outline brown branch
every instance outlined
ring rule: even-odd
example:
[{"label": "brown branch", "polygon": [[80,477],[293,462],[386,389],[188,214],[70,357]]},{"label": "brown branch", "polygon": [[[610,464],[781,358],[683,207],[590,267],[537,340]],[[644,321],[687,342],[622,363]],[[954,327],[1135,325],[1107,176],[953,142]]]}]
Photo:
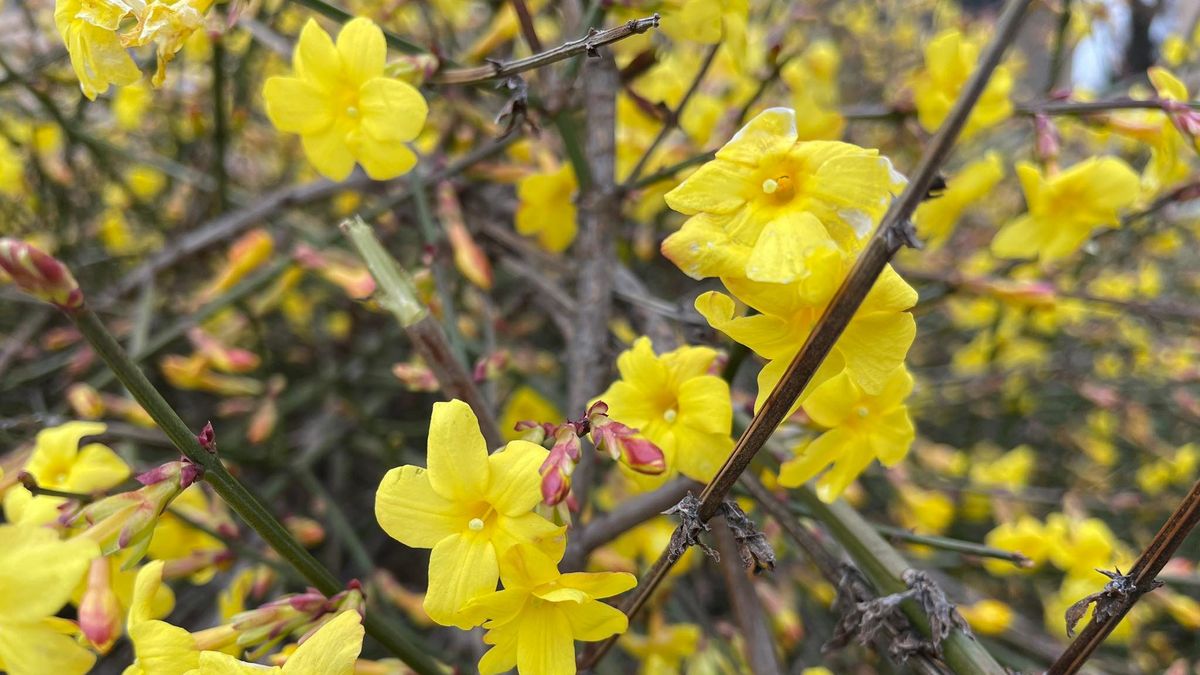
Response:
[{"label": "brown branch", "polygon": [[[1153,110],[1163,110],[1163,102],[1158,98],[1146,99],[1119,98],[1099,101],[1033,101],[1015,104],[1013,114],[1020,116],[1049,115],[1054,116],[1085,116],[1109,113],[1113,111],[1146,109]],[[901,119],[915,114],[915,109],[884,104],[858,104],[844,107],[840,112],[845,119],[858,121]],[[1200,102],[1186,102],[1192,109],[1200,109]]]},{"label": "brown branch", "polygon": [[629,499],[608,513],[595,517],[571,534],[563,561],[563,569],[582,569],[588,555],[596,549],[614,540],[626,532],[652,519],[680,501],[686,494],[699,488],[701,484],[686,478],[678,478],[651,492],[645,493]]},{"label": "brown branch", "polygon": [[430,314],[413,324],[403,328],[425,363],[430,368],[443,392],[450,397],[459,399],[467,403],[476,414],[480,428],[490,450],[504,446],[504,440],[491,406],[470,374],[455,356],[441,324]]},{"label": "brown branch", "polygon": [[[742,634],[745,657],[751,672],[760,675],[781,675],[782,671],[778,659],[773,638],[754,584],[746,570],[735,564],[718,565],[725,578],[729,599],[735,619]],[[731,530],[722,515],[712,520],[713,531],[716,547],[722,559],[730,563],[739,558],[738,545]]]},{"label": "brown branch", "polygon": [[565,43],[550,50],[528,57],[504,63],[492,62],[489,65],[444,71],[432,77],[428,83],[436,85],[471,85],[504,78],[551,64],[584,53],[595,57],[598,48],[647,31],[659,25],[659,14],[648,17],[629,21],[619,26],[601,31],[591,30],[585,37]]},{"label": "brown branch", "polygon": [[539,38],[538,38],[530,11],[524,0],[510,0],[518,19],[522,35],[532,52],[537,53],[543,52],[543,48]]},{"label": "brown branch", "polygon": [[[1010,0],[996,28],[994,36],[980,62],[943,124],[935,135],[903,193],[895,199],[857,261],[783,376],[739,439],[730,456],[700,497],[699,518],[702,523],[714,516],[731,488],[786,415],[825,358],[892,257],[912,236],[911,215],[924,198],[994,70],[1014,37],[1031,0]],[[630,618],[639,611],[666,577],[674,559],[665,551],[622,608]],[[613,644],[611,639],[601,643],[584,662],[586,668],[594,665]],[[978,667],[994,672],[1003,672],[986,653],[969,655],[968,659],[982,659]]]},{"label": "brown branch", "polygon": [[1118,575],[1113,583],[1120,581],[1121,590],[1112,601],[1104,607],[1104,617],[1100,620],[1092,620],[1049,668],[1046,675],[1068,675],[1078,672],[1094,652],[1141,597],[1161,584],[1156,577],[1200,521],[1200,482],[1197,482],[1166,521],[1139,557],[1127,575]]},{"label": "brown branch", "polygon": [[[585,133],[585,164],[577,168],[585,170],[587,176],[577,176],[580,187],[578,215],[579,235],[571,252],[579,267],[576,280],[574,332],[567,346],[568,378],[567,406],[569,411],[581,412],[591,398],[599,393],[608,372],[608,324],[612,309],[613,267],[616,257],[615,232],[621,220],[621,203],[615,196],[616,111],[615,99],[619,86],[619,73],[611,56],[605,55],[588,63],[590,72],[584,77]],[[586,507],[595,469],[595,453],[585,453],[572,478],[573,492],[581,511]]]}]

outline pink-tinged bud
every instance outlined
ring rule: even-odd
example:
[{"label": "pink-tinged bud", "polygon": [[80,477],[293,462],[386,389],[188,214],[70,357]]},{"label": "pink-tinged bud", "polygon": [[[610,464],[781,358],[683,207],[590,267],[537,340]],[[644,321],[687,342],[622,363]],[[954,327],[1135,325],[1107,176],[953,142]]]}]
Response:
[{"label": "pink-tinged bud", "polygon": [[1043,163],[1052,163],[1057,161],[1061,148],[1060,135],[1055,124],[1048,115],[1039,113],[1034,116],[1036,142],[1035,149],[1037,156]]},{"label": "pink-tinged bud", "polygon": [[278,422],[278,408],[275,397],[268,397],[255,412],[249,421],[246,433],[246,438],[250,443],[257,444],[261,443],[268,439],[274,431]]},{"label": "pink-tinged bud", "polygon": [[471,283],[485,290],[489,290],[493,282],[493,273],[491,265],[483,251],[475,241],[466,225],[458,198],[451,183],[444,180],[437,187],[437,206],[439,219],[445,228],[452,249],[456,267]]},{"label": "pink-tinged bud", "polygon": [[136,565],[145,554],[159,519],[174,499],[185,489],[201,477],[203,468],[188,461],[169,462],[135,477],[144,486],[138,489],[110,496],[87,505],[73,513],[64,513],[59,520],[68,526],[88,526],[82,535],[98,543],[104,556],[120,550],[129,550],[130,554],[122,568],[129,569]]},{"label": "pink-tinged bud", "polygon": [[0,268],[25,292],[41,300],[54,305],[65,311],[73,311],[82,307],[84,299],[81,289],[67,267],[58,260],[21,240],[13,238],[0,238]]},{"label": "pink-tinged bud", "polygon": [[72,325],[47,330],[41,336],[40,343],[43,348],[50,351],[57,351],[78,343],[82,337],[77,328]]},{"label": "pink-tinged bud", "polygon": [[395,377],[401,381],[409,391],[418,392],[432,392],[441,388],[433,371],[423,364],[415,363],[398,363],[393,366],[392,371]]},{"label": "pink-tinged bud", "polygon": [[305,244],[299,244],[293,251],[293,257],[303,267],[316,272],[328,281],[342,288],[349,297],[355,299],[366,299],[374,293],[376,287],[374,279],[364,264],[344,251],[335,250],[319,251]]},{"label": "pink-tinged bud", "polygon": [[198,353],[203,354],[212,366],[218,370],[229,373],[245,373],[257,369],[261,360],[257,354],[248,350],[234,347],[228,347],[199,328],[194,328],[188,332],[189,339],[195,347]]},{"label": "pink-tinged bud", "polygon": [[121,636],[123,615],[118,599],[112,587],[110,560],[104,556],[93,560],[90,566],[85,589],[78,608],[78,623],[82,633],[100,654],[107,654],[117,639]]},{"label": "pink-tinged bud", "polygon": [[1200,150],[1200,111],[1193,110],[1188,103],[1180,101],[1164,100],[1162,104],[1164,111],[1168,113],[1173,123],[1180,132],[1189,139],[1194,147]]},{"label": "pink-tinged bud", "polygon": [[1055,305],[1057,297],[1057,292],[1054,286],[1048,282],[1036,281],[1029,282],[985,277],[964,279],[962,285],[977,293],[991,296],[1011,304],[1038,307],[1046,307]]},{"label": "pink-tinged bud", "polygon": [[500,375],[507,369],[510,362],[510,353],[506,350],[501,349],[481,358],[477,361],[473,370],[473,379],[477,382],[482,382],[496,378]]},{"label": "pink-tinged bud", "polygon": [[202,448],[210,453],[216,454],[217,448],[215,438],[215,431],[211,421],[207,421],[201,431],[197,436],[197,440]]},{"label": "pink-tinged bud", "polygon": [[655,475],[663,473],[666,469],[665,458],[661,450],[653,443],[646,439],[638,437],[625,437],[620,440],[621,446],[621,452],[620,461],[634,471],[644,474]]},{"label": "pink-tinged bud", "polygon": [[106,409],[102,396],[95,388],[85,383],[77,383],[70,386],[66,393],[67,401],[78,417],[86,419],[98,419],[103,416]]},{"label": "pink-tinged bud", "polygon": [[552,506],[560,503],[568,496],[571,485],[570,477],[581,456],[581,444],[578,435],[570,424],[559,426],[555,432],[555,443],[546,459],[539,469],[539,473],[542,477],[541,488],[544,503]]},{"label": "pink-tinged bud", "polygon": [[310,518],[299,516],[286,516],[283,522],[285,526],[294,537],[306,548],[312,548],[321,544],[325,538],[325,531],[320,523]]},{"label": "pink-tinged bud", "polygon": [[263,228],[250,231],[244,235],[230,247],[226,263],[216,278],[200,295],[200,302],[207,302],[235,285],[266,262],[274,251],[274,243],[269,233]]}]

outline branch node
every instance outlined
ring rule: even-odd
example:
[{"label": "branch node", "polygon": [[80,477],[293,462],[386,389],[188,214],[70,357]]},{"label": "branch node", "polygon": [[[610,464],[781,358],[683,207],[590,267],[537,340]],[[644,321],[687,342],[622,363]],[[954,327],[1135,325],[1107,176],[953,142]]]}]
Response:
[{"label": "branch node", "polygon": [[[969,635],[969,628],[940,588],[923,572],[909,568],[902,575],[902,579],[909,588],[905,591],[864,601],[858,600],[865,595],[866,582],[860,573],[852,567],[844,566],[842,578],[839,583],[837,606],[841,611],[834,635],[823,649],[828,650],[843,647],[854,637],[865,646],[880,637],[887,642],[890,655],[901,662],[919,654],[941,658],[941,644],[955,628]],[[930,619],[930,637],[926,639],[917,633],[901,610],[901,604],[907,600],[915,600]]]},{"label": "branch node", "polygon": [[1124,611],[1126,601],[1131,598],[1136,598],[1163,585],[1162,580],[1152,579],[1147,588],[1139,589],[1133,576],[1124,574],[1118,568],[1114,571],[1098,569],[1096,570],[1110,579],[1101,591],[1091,594],[1072,604],[1065,612],[1066,631],[1069,638],[1074,636],[1075,628],[1085,615],[1089,607],[1095,604],[1092,621],[1101,623],[1117,616]]},{"label": "branch node", "polygon": [[890,249],[895,250],[905,246],[919,250],[923,248],[923,244],[920,240],[917,234],[916,229],[911,218],[907,218],[898,222],[886,231],[887,244]]},{"label": "branch node", "polygon": [[678,515],[680,519],[680,524],[673,533],[666,552],[669,564],[673,565],[691,546],[698,546],[717,563],[720,559],[720,555],[715,549],[700,541],[700,533],[710,530],[709,526],[699,516],[700,501],[691,491],[676,505],[663,512],[664,515]]},{"label": "branch node", "polygon": [[737,545],[740,558],[745,568],[752,569],[755,575],[767,570],[773,571],[775,564],[775,554],[765,536],[759,531],[754,523],[733,500],[725,500],[720,506],[720,512],[725,518]]}]

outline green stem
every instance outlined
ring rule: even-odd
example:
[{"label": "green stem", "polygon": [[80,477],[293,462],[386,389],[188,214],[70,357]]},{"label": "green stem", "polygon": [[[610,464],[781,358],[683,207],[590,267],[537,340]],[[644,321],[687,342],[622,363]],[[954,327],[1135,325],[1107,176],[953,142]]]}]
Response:
[{"label": "green stem", "polygon": [[[858,512],[841,500],[829,504],[823,503],[809,487],[804,486],[792,492],[804,505],[828,530],[853,559],[882,596],[907,591],[907,586],[901,579],[903,573],[911,567]],[[1006,672],[970,633],[955,628],[941,644],[946,662],[955,673],[977,673],[1001,675]],[[901,604],[902,610],[915,627],[927,638],[931,633],[929,619],[917,602],[909,600]]]},{"label": "green stem", "polygon": [[[226,470],[216,453],[204,449],[195,435],[126,353],[91,309],[86,306],[68,315],[93,348],[176,447],[187,458],[204,469],[206,479],[221,498],[283,558],[320,591],[330,596],[342,590],[344,585],[305,549],[251,492]],[[418,673],[432,675],[442,672],[428,655],[428,651],[402,636],[391,626],[383,623],[372,615],[363,619],[366,631]]]}]

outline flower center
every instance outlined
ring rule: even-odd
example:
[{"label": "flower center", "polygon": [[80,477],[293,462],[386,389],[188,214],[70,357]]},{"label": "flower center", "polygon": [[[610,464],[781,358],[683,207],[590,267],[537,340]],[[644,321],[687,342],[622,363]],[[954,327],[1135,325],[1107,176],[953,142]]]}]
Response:
[{"label": "flower center", "polygon": [[795,185],[790,175],[780,175],[764,179],[761,185],[762,192],[774,201],[779,202],[786,202],[791,200],[795,194]]},{"label": "flower center", "polygon": [[678,413],[676,409],[672,407],[665,410],[663,414],[664,420],[669,423],[672,423],[677,419]]},{"label": "flower center", "polygon": [[483,530],[485,525],[484,521],[479,518],[474,518],[469,521],[468,526],[470,530],[478,532]]},{"label": "flower center", "polygon": [[855,413],[861,418],[866,418],[869,414],[869,409],[865,406],[859,406],[855,409]]},{"label": "flower center", "polygon": [[359,114],[358,108],[355,106],[347,106],[345,112],[347,116],[353,119],[357,118]]}]

